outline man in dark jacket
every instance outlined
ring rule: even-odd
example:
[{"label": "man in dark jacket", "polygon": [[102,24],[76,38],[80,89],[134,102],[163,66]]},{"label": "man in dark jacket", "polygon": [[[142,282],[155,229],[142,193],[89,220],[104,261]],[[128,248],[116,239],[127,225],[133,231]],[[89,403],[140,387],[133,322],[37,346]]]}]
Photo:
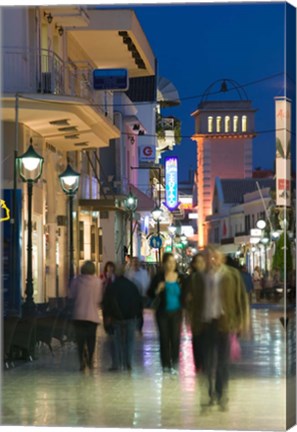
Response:
[{"label": "man in dark jacket", "polygon": [[123,268],[117,271],[117,278],[105,293],[103,301],[103,307],[105,316],[112,322],[114,329],[114,356],[115,354],[112,370],[132,370],[132,361],[135,337],[135,332],[137,324],[137,320],[142,314],[142,299],[139,293],[137,286],[123,275]]}]

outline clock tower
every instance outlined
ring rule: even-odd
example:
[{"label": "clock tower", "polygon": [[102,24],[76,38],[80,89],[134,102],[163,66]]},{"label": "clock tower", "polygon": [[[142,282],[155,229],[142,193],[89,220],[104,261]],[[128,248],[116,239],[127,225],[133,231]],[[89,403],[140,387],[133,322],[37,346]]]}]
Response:
[{"label": "clock tower", "polygon": [[[201,249],[206,246],[208,241],[204,223],[207,216],[212,214],[212,201],[215,182],[216,177],[232,179],[233,178],[240,179],[252,177],[253,155],[253,138],[255,137],[254,122],[255,109],[252,108],[252,104],[245,92],[235,81],[226,79],[222,81],[216,81],[208,87],[196,111],[191,114],[195,120],[195,133],[192,138],[197,144],[197,174],[196,178],[198,199],[198,245]],[[216,100],[211,99],[211,93],[221,96],[229,96]],[[220,91],[215,91],[215,87],[221,82]],[[231,98],[235,94],[236,98]]]}]

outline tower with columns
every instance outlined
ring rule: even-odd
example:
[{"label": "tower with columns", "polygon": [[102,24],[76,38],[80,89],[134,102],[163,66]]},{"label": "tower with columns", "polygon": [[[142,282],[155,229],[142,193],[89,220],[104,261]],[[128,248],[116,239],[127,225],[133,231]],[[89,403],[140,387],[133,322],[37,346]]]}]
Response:
[{"label": "tower with columns", "polygon": [[[253,155],[253,140],[255,136],[254,121],[255,110],[243,89],[234,80],[223,80],[219,94],[223,93],[224,98],[219,100],[210,100],[210,96],[218,81],[210,85],[206,91],[196,111],[191,114],[195,120],[195,133],[192,138],[197,144],[197,174],[196,178],[198,199],[198,244],[199,248],[205,247],[208,241],[204,222],[206,217],[212,214],[212,201],[215,182],[215,177],[226,178],[236,178],[240,179],[252,177]],[[236,98],[230,98],[236,93]]]}]

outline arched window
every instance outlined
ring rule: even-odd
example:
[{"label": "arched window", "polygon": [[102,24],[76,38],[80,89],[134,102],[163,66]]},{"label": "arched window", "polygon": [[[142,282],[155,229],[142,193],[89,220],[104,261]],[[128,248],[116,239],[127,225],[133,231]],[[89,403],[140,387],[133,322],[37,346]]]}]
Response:
[{"label": "arched window", "polygon": [[230,116],[226,116],[225,119],[225,132],[230,132]]},{"label": "arched window", "polygon": [[222,126],[222,118],[221,116],[217,116],[216,119],[216,132],[221,132]]},{"label": "arched window", "polygon": [[238,132],[238,116],[234,116],[233,119],[233,130],[234,132]]},{"label": "arched window", "polygon": [[247,117],[248,116],[244,115],[242,117],[242,132],[247,132]]},{"label": "arched window", "polygon": [[208,132],[213,132],[213,118],[214,117],[210,116],[208,118]]}]

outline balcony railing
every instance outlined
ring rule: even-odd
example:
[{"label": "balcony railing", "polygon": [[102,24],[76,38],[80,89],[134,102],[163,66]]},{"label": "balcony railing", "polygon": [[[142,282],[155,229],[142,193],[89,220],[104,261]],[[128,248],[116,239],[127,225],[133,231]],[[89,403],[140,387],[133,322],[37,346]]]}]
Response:
[{"label": "balcony railing", "polygon": [[88,100],[90,104],[108,117],[112,118],[113,114],[113,97],[111,93],[93,90],[92,81],[92,66],[87,61],[75,62],[65,62],[56,54],[49,50],[36,50],[12,48],[4,48],[3,53],[2,75],[3,77],[3,89],[4,93],[31,93],[52,94],[56,95],[77,97]]}]

